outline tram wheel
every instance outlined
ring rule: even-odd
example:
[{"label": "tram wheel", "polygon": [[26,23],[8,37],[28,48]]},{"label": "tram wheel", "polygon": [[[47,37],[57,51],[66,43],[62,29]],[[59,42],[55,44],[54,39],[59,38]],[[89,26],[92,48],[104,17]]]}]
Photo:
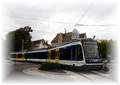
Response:
[{"label": "tram wheel", "polygon": [[103,70],[104,72],[108,72],[109,70],[109,68],[105,66],[104,65]]}]

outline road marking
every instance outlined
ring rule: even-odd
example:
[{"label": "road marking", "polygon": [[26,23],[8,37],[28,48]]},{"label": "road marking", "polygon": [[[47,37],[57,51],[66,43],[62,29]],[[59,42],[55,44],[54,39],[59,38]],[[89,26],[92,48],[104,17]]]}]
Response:
[{"label": "road marking", "polygon": [[[104,81],[102,82],[106,81],[105,82],[113,80],[111,81],[115,81],[114,80],[110,78],[109,78],[103,74],[101,73],[97,73],[97,71],[92,71],[84,73],[86,72],[73,72],[72,70],[72,73],[77,75],[82,76],[87,79],[91,81],[101,81],[99,82]],[[110,75],[109,73],[108,75]]]},{"label": "road marking", "polygon": [[74,79],[76,81],[80,80],[87,81],[85,80],[92,81],[89,77],[86,76],[81,74],[79,76],[76,72],[65,70],[68,75],[70,75],[70,77]]},{"label": "road marking", "polygon": [[[102,77],[103,78],[109,79],[112,80],[114,80],[110,77],[112,77],[110,73],[108,74],[103,73],[95,71],[91,71],[94,73]],[[108,76],[105,76],[106,75]]]},{"label": "road marking", "polygon": [[81,75],[89,80],[94,81],[92,79],[88,77],[81,73]]}]

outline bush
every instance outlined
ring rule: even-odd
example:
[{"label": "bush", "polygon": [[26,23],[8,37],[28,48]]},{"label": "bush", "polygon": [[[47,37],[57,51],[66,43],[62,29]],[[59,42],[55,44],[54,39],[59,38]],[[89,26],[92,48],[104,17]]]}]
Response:
[{"label": "bush", "polygon": [[61,69],[61,65],[56,63],[42,63],[39,69],[46,70],[57,70]]},{"label": "bush", "polygon": [[98,42],[98,46],[99,54],[101,57],[101,58],[106,59],[108,59],[108,55],[112,54],[111,51],[113,42],[111,41],[113,40],[100,40],[102,41]]}]

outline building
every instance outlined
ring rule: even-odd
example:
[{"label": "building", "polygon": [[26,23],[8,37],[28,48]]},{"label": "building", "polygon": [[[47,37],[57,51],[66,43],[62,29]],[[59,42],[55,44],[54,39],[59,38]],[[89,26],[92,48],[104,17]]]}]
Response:
[{"label": "building", "polygon": [[77,29],[73,29],[73,31],[72,32],[64,33],[58,33],[55,38],[51,41],[52,46],[54,47],[55,46],[59,46],[57,45],[64,43],[62,42],[67,42],[75,39],[86,38],[87,38],[86,33],[82,33],[80,34]]},{"label": "building", "polygon": [[32,50],[43,49],[47,49],[51,47],[50,43],[49,45],[48,42],[43,39],[41,39],[39,40],[33,41],[32,44]]}]

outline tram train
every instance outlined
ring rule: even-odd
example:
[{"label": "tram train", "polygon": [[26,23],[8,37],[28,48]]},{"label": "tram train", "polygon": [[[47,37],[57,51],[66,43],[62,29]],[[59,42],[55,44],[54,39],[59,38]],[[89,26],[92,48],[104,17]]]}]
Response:
[{"label": "tram train", "polygon": [[91,67],[95,67],[95,68],[99,66],[101,68],[103,66],[103,62],[99,55],[97,41],[90,38],[86,39],[79,39],[69,42],[65,43],[61,45],[50,49],[38,50],[31,51],[25,52],[16,52],[10,53],[11,57],[11,60],[16,61],[33,62],[41,62],[58,63],[64,65],[70,66],[83,67],[83,69],[86,65],[87,66],[91,68]]}]

